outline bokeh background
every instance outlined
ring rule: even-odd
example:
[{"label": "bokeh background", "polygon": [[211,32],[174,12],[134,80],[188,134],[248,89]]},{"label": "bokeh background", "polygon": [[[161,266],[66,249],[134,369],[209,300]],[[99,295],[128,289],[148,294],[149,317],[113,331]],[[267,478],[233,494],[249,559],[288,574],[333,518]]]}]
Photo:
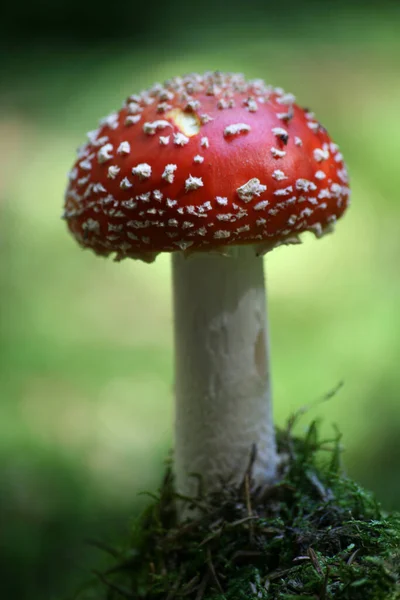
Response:
[{"label": "bokeh background", "polygon": [[346,471],[373,490],[387,509],[400,509],[400,202],[400,8],[398,2],[291,2],[191,2],[178,0],[148,3],[66,0],[34,2],[25,0],[4,5],[1,18],[0,172],[0,595],[19,600],[66,598],[102,564],[103,554],[87,544],[93,537],[111,544],[120,540],[146,499],[138,493],[157,488],[172,439],[172,342],[169,258],[161,257],[151,266],[131,261],[117,264],[79,250],[60,219],[66,175],[74,158],[74,150],[103,115],[120,106],[125,96],[164,78],[184,72],[216,69],[242,71],[294,92],[301,104],[312,108],[340,146],[350,169],[354,203],[335,234],[316,242],[310,235],[302,246],[276,249],[266,260],[269,290],[276,422],[281,425],[300,407],[318,399],[343,380],[345,385],[330,402],[319,404],[303,417],[300,429],[316,417],[323,419],[325,433],[330,436],[334,423],[342,430]]}]

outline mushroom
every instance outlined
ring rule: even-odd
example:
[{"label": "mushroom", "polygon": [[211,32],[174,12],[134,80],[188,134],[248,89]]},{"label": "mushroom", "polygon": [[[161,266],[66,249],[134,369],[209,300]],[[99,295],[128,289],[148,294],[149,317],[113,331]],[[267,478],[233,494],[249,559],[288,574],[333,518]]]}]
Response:
[{"label": "mushroom", "polygon": [[240,484],[255,448],[252,474],[255,486],[264,486],[276,478],[278,461],[272,415],[266,301],[262,255],[280,245],[300,243],[299,234],[309,230],[319,237],[332,230],[334,224],[349,204],[348,178],[341,153],[312,113],[297,106],[294,96],[258,80],[247,81],[242,75],[217,73],[176,77],[128,98],[121,109],[102,120],[98,129],[88,134],[88,142],[78,151],[78,158],[69,176],[64,215],[70,230],[81,246],[105,256],[115,252],[115,259],[132,258],[152,262],[160,252],[172,252],[175,341],[175,386],[176,408],[174,470],[177,491],[187,496],[195,496],[200,475],[204,492],[211,493],[227,482]]}]

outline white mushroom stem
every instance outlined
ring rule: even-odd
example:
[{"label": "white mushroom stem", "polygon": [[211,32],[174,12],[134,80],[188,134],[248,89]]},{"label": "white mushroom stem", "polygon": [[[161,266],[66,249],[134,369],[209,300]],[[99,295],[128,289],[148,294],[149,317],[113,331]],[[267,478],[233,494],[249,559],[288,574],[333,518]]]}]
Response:
[{"label": "white mushroom stem", "polygon": [[177,491],[187,496],[197,496],[200,477],[204,494],[215,491],[225,482],[241,484],[250,462],[252,448],[256,447],[256,457],[252,473],[256,484],[262,486],[271,481],[276,473],[277,457],[272,416],[265,286],[262,258],[256,256],[252,245],[231,248],[229,257],[212,253],[198,253],[186,258],[181,252],[173,254],[173,274],[175,333],[175,391],[176,397],[175,474]]}]

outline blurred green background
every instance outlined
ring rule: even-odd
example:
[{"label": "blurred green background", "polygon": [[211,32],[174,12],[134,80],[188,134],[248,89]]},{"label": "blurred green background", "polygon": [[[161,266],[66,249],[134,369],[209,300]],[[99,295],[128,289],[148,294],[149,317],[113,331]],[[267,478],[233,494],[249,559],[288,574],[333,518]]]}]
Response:
[{"label": "blurred green background", "polygon": [[124,97],[154,82],[183,72],[216,69],[241,71],[295,93],[300,103],[313,109],[339,145],[347,161],[352,180],[353,205],[333,235],[316,242],[310,235],[302,246],[276,249],[266,260],[269,291],[276,422],[280,424],[303,405],[318,399],[343,379],[345,385],[334,399],[311,410],[303,419],[300,429],[316,416],[322,418],[328,436],[336,423],[344,435],[346,470],[375,493],[387,508],[400,510],[400,272],[399,198],[400,178],[400,12],[398,3],[382,2],[238,2],[223,4],[206,0],[199,6],[176,0],[145,5],[123,0],[113,5],[102,1],[30,2],[8,3],[1,20],[0,178],[0,593],[15,600],[65,598],[103,562],[102,554],[86,543],[91,537],[113,542],[121,537],[145,500],[138,492],[157,488],[173,434],[171,305],[168,255],[149,265],[127,261],[117,264],[79,250],[60,219],[66,175],[74,159],[74,150],[103,115],[120,106]]}]

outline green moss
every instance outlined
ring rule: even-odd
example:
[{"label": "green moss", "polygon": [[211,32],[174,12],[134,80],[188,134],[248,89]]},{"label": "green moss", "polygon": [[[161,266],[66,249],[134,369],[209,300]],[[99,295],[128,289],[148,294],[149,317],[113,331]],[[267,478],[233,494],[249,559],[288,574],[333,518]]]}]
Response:
[{"label": "green moss", "polygon": [[372,496],[343,474],[340,465],[339,435],[332,441],[319,441],[317,425],[312,423],[304,439],[292,436],[292,426],[279,434],[279,448],[284,458],[280,481],[262,494],[251,488],[251,465],[240,490],[227,485],[222,492],[206,500],[200,497],[189,502],[196,506],[201,516],[197,521],[177,525],[174,508],[176,498],[169,470],[159,494],[136,524],[129,547],[119,555],[114,566],[106,574],[98,574],[105,587],[102,592],[91,590],[91,598],[150,600],[248,600],[257,598],[268,600],[400,600],[400,515],[386,515]]}]

